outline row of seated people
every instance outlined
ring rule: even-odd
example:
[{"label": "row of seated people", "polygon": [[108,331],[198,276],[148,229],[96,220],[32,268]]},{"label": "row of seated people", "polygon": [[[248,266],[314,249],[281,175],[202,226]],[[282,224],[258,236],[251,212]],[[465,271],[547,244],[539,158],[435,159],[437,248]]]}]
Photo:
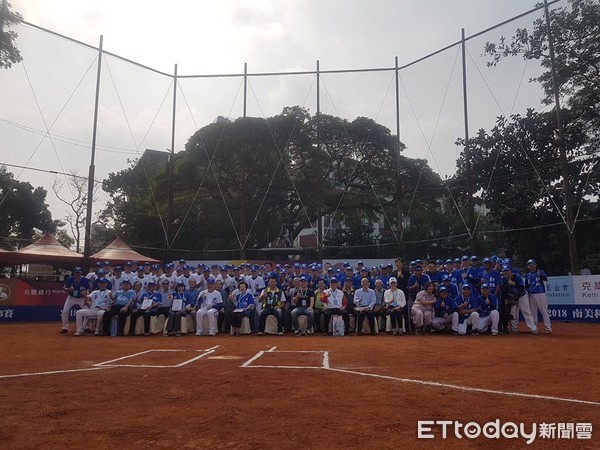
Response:
[{"label": "row of seated people", "polygon": [[[268,316],[274,316],[277,322],[277,334],[283,334],[287,330],[294,330],[295,334],[330,333],[329,323],[334,315],[342,318],[346,335],[356,331],[361,335],[365,318],[367,318],[369,332],[374,335],[380,327],[386,328],[386,318],[390,323],[390,333],[399,335],[412,328],[416,334],[449,328],[456,334],[465,334],[469,325],[475,333],[491,328],[492,334],[497,334],[500,317],[500,305],[497,298],[489,293],[489,287],[483,284],[481,296],[472,295],[470,285],[464,285],[461,294],[454,298],[443,285],[436,290],[432,282],[418,293],[413,304],[408,305],[403,291],[397,288],[397,280],[392,277],[383,298],[383,304],[378,304],[374,291],[369,288],[369,279],[363,279],[361,289],[339,288],[337,279],[331,278],[329,288],[325,289],[321,286],[315,291],[308,288],[306,278],[300,276],[300,285],[289,292],[289,301],[277,284],[277,276],[268,277],[268,286],[257,298],[248,291],[248,285],[243,279],[228,297],[215,288],[215,279],[209,278],[207,290],[186,290],[184,283],[178,283],[174,292],[163,295],[169,288],[169,281],[163,281],[162,290],[157,290],[155,282],[150,282],[145,293],[138,295],[128,282],[123,283],[120,290],[114,292],[107,289],[108,280],[99,278],[99,288],[86,296],[86,305],[76,313],[77,335],[84,334],[85,320],[93,317],[101,326],[96,327],[96,334],[110,334],[112,317],[117,317],[117,335],[123,335],[129,317],[128,335],[134,334],[138,318],[143,318],[143,334],[149,335],[151,318],[162,316],[166,319],[165,334],[181,335],[183,318],[194,318],[196,335],[204,334],[204,317],[208,322],[208,334],[215,335],[218,329],[225,331],[230,327],[234,335],[240,335],[243,319],[247,317],[250,329],[260,334],[264,333]],[[306,326],[300,326],[300,319],[305,316]],[[187,329],[192,321],[186,320]],[[350,318],[355,322],[351,329]],[[224,296],[231,301],[224,302]]]}]

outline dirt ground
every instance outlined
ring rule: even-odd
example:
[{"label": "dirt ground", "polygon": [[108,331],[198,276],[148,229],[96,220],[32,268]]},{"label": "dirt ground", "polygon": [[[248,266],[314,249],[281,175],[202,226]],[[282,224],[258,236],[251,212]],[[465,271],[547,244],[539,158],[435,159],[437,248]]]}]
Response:
[{"label": "dirt ground", "polygon": [[[59,323],[2,324],[0,330],[0,449],[91,448],[140,448],[330,449],[345,448],[377,449],[408,448],[600,448],[600,360],[598,346],[599,324],[555,324],[553,335],[448,336],[442,335],[393,337],[388,335],[332,337],[254,336],[106,337],[59,335]],[[530,446],[522,439],[457,438],[452,429],[444,440],[440,425],[433,428],[434,439],[417,439],[417,421],[448,420],[483,424],[497,420],[524,424],[528,433],[533,424],[592,423],[591,440],[559,438],[543,439],[538,435]]]}]

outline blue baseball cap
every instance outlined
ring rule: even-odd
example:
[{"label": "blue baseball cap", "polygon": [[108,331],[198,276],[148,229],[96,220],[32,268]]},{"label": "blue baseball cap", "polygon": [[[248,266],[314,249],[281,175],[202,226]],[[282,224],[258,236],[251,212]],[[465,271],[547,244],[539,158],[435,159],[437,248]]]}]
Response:
[{"label": "blue baseball cap", "polygon": [[99,278],[98,281],[98,283],[106,283],[104,284],[108,283],[108,280],[105,278]]},{"label": "blue baseball cap", "polygon": [[305,276],[301,276],[300,279],[300,281],[308,281],[307,277]]},{"label": "blue baseball cap", "polygon": [[339,280],[335,277],[333,277],[330,279],[330,283],[337,283],[338,281]]},{"label": "blue baseball cap", "polygon": [[82,273],[82,268],[78,266],[73,269],[73,273]]},{"label": "blue baseball cap", "polygon": [[505,271],[510,271],[512,270],[510,265],[506,264],[505,263],[502,267],[502,270]]},{"label": "blue baseball cap", "polygon": [[492,262],[490,258],[484,258],[483,261],[483,263],[490,263]]},{"label": "blue baseball cap", "polygon": [[480,288],[483,289],[488,289],[491,287],[487,284],[485,283],[481,285]]},{"label": "blue baseball cap", "polygon": [[530,259],[527,261],[527,265],[534,264],[536,264],[536,261],[534,259]]},{"label": "blue baseball cap", "polygon": [[444,292],[448,292],[448,289],[447,288],[442,286],[442,288],[441,286],[438,290],[439,293]]},{"label": "blue baseball cap", "polygon": [[469,284],[467,283],[462,286],[463,291],[464,289],[468,289],[470,290],[471,288]]},{"label": "blue baseball cap", "polygon": [[208,277],[208,279],[206,280],[208,284],[214,284],[215,282],[215,278],[213,277]]}]

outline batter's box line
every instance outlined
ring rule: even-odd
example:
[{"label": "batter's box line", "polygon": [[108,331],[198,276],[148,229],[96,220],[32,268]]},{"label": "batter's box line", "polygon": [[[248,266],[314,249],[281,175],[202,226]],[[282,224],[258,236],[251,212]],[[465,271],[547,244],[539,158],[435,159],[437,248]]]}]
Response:
[{"label": "batter's box line", "polygon": [[[266,351],[261,351],[245,362],[239,367],[254,368],[269,368],[292,369],[329,369],[329,351],[316,351],[300,350],[296,351],[288,350],[275,350],[275,347]],[[305,353],[322,354],[322,362],[321,366],[309,366],[275,365],[262,365],[258,364],[254,365],[253,362],[257,360],[266,353],[270,354],[283,353]]]},{"label": "batter's box line", "polygon": [[[264,368],[287,369],[321,369],[335,372],[375,378],[402,383],[415,384],[432,388],[436,388],[451,389],[466,392],[504,396],[563,402],[595,406],[600,406],[600,402],[535,394],[531,394],[516,392],[495,390],[491,389],[463,386],[424,380],[404,378],[363,372],[341,368],[332,368],[329,364],[329,355],[328,351],[274,351],[275,347],[266,351],[261,351],[240,366],[243,368]],[[253,365],[251,364],[266,353],[323,353],[323,365],[319,367],[317,366],[297,366],[275,365]]]},{"label": "batter's box line", "polygon": [[188,350],[178,349],[152,349],[125,356],[111,360],[95,364],[93,365],[96,367],[119,367],[142,368],[176,368],[184,366],[198,360],[215,352],[219,345],[203,350],[196,350],[204,353],[176,365],[159,365],[137,364],[113,364],[116,362],[146,354],[153,352],[182,352]]}]

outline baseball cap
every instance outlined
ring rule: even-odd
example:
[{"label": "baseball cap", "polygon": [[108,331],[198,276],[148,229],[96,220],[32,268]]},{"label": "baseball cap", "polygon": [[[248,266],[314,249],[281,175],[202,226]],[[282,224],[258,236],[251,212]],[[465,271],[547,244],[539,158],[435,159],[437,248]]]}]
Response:
[{"label": "baseball cap", "polygon": [[463,291],[464,289],[468,289],[470,290],[471,288],[469,284],[464,284],[462,287]]},{"label": "baseball cap", "polygon": [[183,286],[185,287],[185,283],[181,282],[178,282],[176,286],[176,287]]},{"label": "baseball cap", "polygon": [[456,263],[460,263],[461,261],[461,259],[459,258],[455,258],[453,262]]},{"label": "baseball cap", "polygon": [[397,279],[394,277],[392,277],[389,279],[389,283],[397,283]]},{"label": "baseball cap", "polygon": [[492,262],[490,258],[484,258],[483,261],[483,263],[490,263]]},{"label": "baseball cap", "polygon": [[98,283],[106,283],[104,284],[108,283],[108,280],[105,278],[99,278],[98,281]]},{"label": "baseball cap", "polygon": [[451,281],[451,277],[448,275],[443,275],[442,280],[443,281]]},{"label": "baseball cap", "polygon": [[300,281],[308,281],[307,277],[303,276],[301,276],[300,279]]},{"label": "baseball cap", "polygon": [[151,282],[148,282],[147,286],[154,286],[157,284],[153,281],[149,281]]},{"label": "baseball cap", "polygon": [[470,260],[473,261],[480,259],[476,256],[474,255],[470,257]]},{"label": "baseball cap", "polygon": [[469,260],[469,257],[465,255],[464,254],[461,258],[461,261]]},{"label": "baseball cap", "polygon": [[106,272],[102,269],[99,269],[97,272],[98,275],[104,275],[105,273]]},{"label": "baseball cap", "polygon": [[444,261],[442,259],[438,259],[436,262],[436,264],[440,265],[444,264]]},{"label": "baseball cap", "polygon": [[82,268],[78,266],[73,269],[73,273],[82,273]]},{"label": "baseball cap", "polygon": [[146,262],[145,261],[143,265],[146,266],[144,265],[149,265],[150,267],[151,263],[147,261]]},{"label": "baseball cap", "polygon": [[506,264],[502,266],[502,270],[505,271],[511,271],[511,266]]},{"label": "baseball cap", "polygon": [[118,272],[122,272],[123,270],[124,269],[120,266],[116,266],[113,270],[113,271]]},{"label": "baseball cap", "polygon": [[337,283],[338,281],[339,280],[335,277],[334,277],[330,279],[330,283]]},{"label": "baseball cap", "polygon": [[422,269],[422,267],[417,265],[417,266],[414,267],[414,270],[417,271],[421,271]]},{"label": "baseball cap", "polygon": [[125,266],[132,266],[132,262],[131,261],[127,261],[125,264]]},{"label": "baseball cap", "polygon": [[536,261],[534,259],[530,259],[527,261],[527,265],[534,264],[536,264]]},{"label": "baseball cap", "polygon": [[490,287],[489,285],[484,283],[485,284],[483,284],[479,287],[482,289],[487,289],[485,288],[489,289]]},{"label": "baseball cap", "polygon": [[440,287],[438,290],[439,293],[444,292],[448,292],[448,289],[445,287]]},{"label": "baseball cap", "polygon": [[215,279],[214,277],[210,277],[206,280],[208,284],[213,284],[215,283]]}]

